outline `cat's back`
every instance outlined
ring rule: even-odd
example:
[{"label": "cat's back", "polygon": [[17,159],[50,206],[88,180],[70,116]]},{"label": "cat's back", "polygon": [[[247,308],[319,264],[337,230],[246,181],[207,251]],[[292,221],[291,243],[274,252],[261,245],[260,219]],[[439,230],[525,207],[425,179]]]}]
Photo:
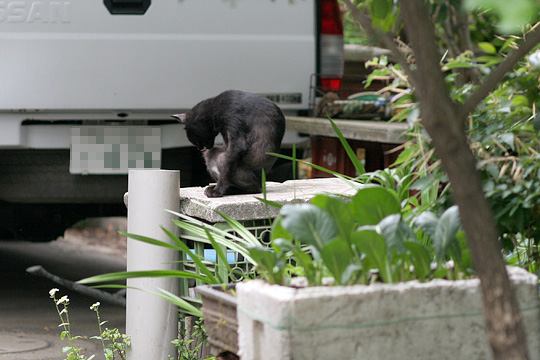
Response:
[{"label": "cat's back", "polygon": [[217,96],[214,103],[224,114],[228,115],[226,121],[233,126],[243,126],[246,131],[260,134],[266,132],[265,136],[269,136],[272,138],[279,138],[280,142],[285,129],[285,118],[280,108],[268,99],[259,95],[239,90],[228,90]]},{"label": "cat's back", "polygon": [[270,110],[274,111],[279,109],[275,104],[266,98],[256,94],[239,90],[227,90],[215,97],[214,100],[215,105],[231,111],[249,112],[262,111],[266,111]]}]

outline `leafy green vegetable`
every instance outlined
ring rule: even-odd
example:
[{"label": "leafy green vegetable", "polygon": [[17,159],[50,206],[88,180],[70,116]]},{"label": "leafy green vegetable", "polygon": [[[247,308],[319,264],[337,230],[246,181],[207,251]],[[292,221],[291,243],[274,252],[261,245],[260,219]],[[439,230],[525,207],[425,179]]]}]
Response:
[{"label": "leafy green vegetable", "polygon": [[366,261],[369,266],[378,270],[384,282],[393,283],[392,274],[390,268],[385,239],[380,235],[374,231],[368,230],[361,230],[352,234],[351,240],[355,248],[366,256]]},{"label": "leafy green vegetable", "polygon": [[428,276],[430,272],[431,258],[430,253],[427,247],[419,243],[410,241],[405,241],[404,246],[409,252],[411,256],[411,261],[417,278],[421,281],[425,280]]},{"label": "leafy green vegetable", "polygon": [[449,249],[456,241],[456,235],[460,227],[459,211],[456,205],[446,210],[441,216],[437,224],[433,238],[435,249],[437,256],[442,259],[447,255]]},{"label": "leafy green vegetable", "polygon": [[317,251],[321,251],[325,244],[335,237],[337,233],[337,229],[334,219],[325,211],[312,204],[298,204],[296,205],[286,205],[281,210],[282,222],[282,226],[298,240],[306,244],[314,247]]},{"label": "leafy green vegetable", "polygon": [[356,220],[359,225],[376,225],[387,216],[400,213],[400,205],[395,195],[390,191],[381,187],[373,186],[360,189],[352,199],[352,210]]},{"label": "leafy green vegetable", "polygon": [[394,249],[399,252],[403,252],[405,250],[404,246],[404,242],[410,240],[416,239],[416,236],[408,225],[404,222],[399,214],[393,214],[395,215],[390,215],[381,220],[378,225],[380,233],[384,238],[386,242],[389,249]]},{"label": "leafy green vegetable", "polygon": [[321,250],[320,255],[325,265],[333,276],[337,284],[346,284],[348,278],[343,276],[347,268],[351,264],[353,257],[351,250],[346,241],[339,237],[325,244]]}]

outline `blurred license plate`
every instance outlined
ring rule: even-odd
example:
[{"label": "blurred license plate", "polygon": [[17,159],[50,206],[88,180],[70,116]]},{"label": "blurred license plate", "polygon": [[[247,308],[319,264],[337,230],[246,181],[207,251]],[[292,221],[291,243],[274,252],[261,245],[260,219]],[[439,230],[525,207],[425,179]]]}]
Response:
[{"label": "blurred license plate", "polygon": [[71,144],[70,173],[75,174],[127,174],[129,169],[135,169],[150,168],[159,169],[161,164],[161,129],[157,127],[135,126],[82,126],[71,128]]}]

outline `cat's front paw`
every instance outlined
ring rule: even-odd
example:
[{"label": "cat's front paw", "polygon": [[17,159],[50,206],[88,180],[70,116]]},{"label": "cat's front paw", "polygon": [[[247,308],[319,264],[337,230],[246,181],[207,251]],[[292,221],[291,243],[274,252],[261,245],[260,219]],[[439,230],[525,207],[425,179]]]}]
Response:
[{"label": "cat's front paw", "polygon": [[210,198],[222,197],[223,195],[224,194],[220,191],[218,189],[215,185],[210,185],[206,187],[204,191],[205,195]]}]

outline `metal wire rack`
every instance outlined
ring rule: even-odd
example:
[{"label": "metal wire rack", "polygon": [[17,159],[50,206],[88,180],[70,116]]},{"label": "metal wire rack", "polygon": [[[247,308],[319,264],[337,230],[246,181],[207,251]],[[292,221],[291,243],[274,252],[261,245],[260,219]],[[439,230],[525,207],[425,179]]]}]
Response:
[{"label": "metal wire rack", "polygon": [[[187,242],[191,249],[204,260],[205,265],[216,274],[220,274],[222,278],[226,278],[230,282],[234,283],[254,277],[255,273],[253,266],[239,253],[229,249],[222,248],[226,255],[228,266],[222,263],[221,259],[217,256],[215,250],[210,247],[207,239],[199,236],[183,232],[181,235],[182,239]],[[240,222],[246,229],[256,237],[263,246],[270,246],[270,235],[272,219],[263,219],[261,220],[249,220]],[[193,287],[202,284],[199,280],[193,281],[182,281],[180,295],[190,297],[194,294],[189,290]],[[231,240],[236,236],[240,235],[225,223],[210,224],[217,227],[231,235]],[[196,267],[193,261],[184,255],[182,262],[182,268],[185,270],[196,271]]]}]

